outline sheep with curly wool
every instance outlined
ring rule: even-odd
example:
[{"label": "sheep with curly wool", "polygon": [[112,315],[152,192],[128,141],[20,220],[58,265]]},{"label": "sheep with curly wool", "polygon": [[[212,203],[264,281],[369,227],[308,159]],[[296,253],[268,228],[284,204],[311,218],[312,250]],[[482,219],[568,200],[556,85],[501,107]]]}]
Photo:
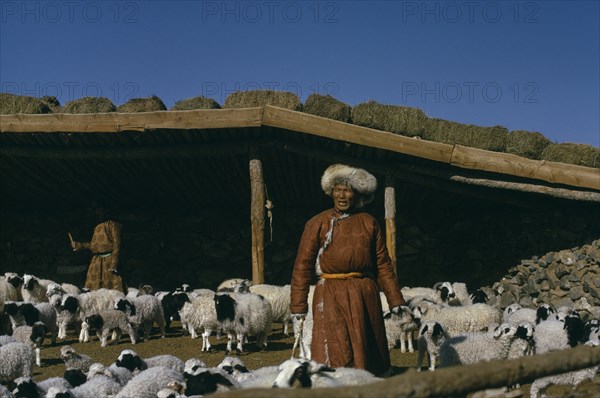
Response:
[{"label": "sheep with curly wool", "polygon": [[24,302],[36,302],[34,303],[48,302],[48,298],[46,294],[49,284],[53,284],[57,283],[48,279],[42,279],[30,274],[23,274],[23,283],[21,287],[21,294]]},{"label": "sheep with curly wool", "polygon": [[214,297],[217,316],[221,327],[228,335],[227,351],[231,351],[234,338],[237,338],[237,350],[243,353],[243,343],[248,336],[256,336],[256,342],[259,349],[266,348],[267,344],[267,337],[271,332],[273,317],[271,306],[269,302],[262,296],[252,293],[217,293]]},{"label": "sheep with curly wool", "polygon": [[[272,377],[271,381],[266,383],[269,385],[263,385],[263,387],[270,388],[275,378],[279,371],[277,366],[266,366],[252,371],[248,370],[244,363],[240,358],[227,356],[222,361],[217,367],[224,371],[236,381],[247,386],[252,383],[255,383],[255,380],[260,379],[265,379],[265,377]],[[256,383],[255,387],[259,387]]]},{"label": "sheep with curly wool", "polygon": [[417,370],[419,372],[421,371],[423,360],[426,353],[428,354],[429,366],[430,371],[434,372],[439,355],[440,348],[443,343],[450,338],[450,337],[439,322],[431,322],[431,321],[421,325],[419,332],[418,345]]},{"label": "sheep with curly wool", "polygon": [[216,292],[230,293],[234,292],[239,293],[249,292],[251,284],[250,280],[243,278],[232,278],[224,281],[220,283],[216,289]]},{"label": "sheep with curly wool", "polygon": [[410,309],[408,306],[400,306],[400,310],[398,314],[388,311],[383,314],[386,335],[389,349],[394,348],[399,341],[400,345],[400,350],[402,353],[409,352],[414,352],[413,344],[414,336],[414,332],[418,330],[418,326]]},{"label": "sheep with curly wool", "polygon": [[103,374],[97,374],[83,384],[76,387],[71,390],[73,395],[78,398],[111,398],[121,391],[122,386],[112,378]]},{"label": "sheep with curly wool", "polygon": [[44,398],[76,398],[73,394],[71,390],[63,387],[56,387],[54,386],[49,388]]},{"label": "sheep with curly wool", "polygon": [[65,339],[67,336],[67,330],[70,325],[80,325],[81,322],[77,313],[78,303],[77,297],[71,294],[54,294],[49,297],[49,302],[56,312],[57,320],[56,319],[58,329],[57,336],[58,339]]},{"label": "sheep with curly wool", "polygon": [[[592,367],[586,368],[580,370],[568,372],[536,379],[532,384],[530,390],[530,398],[537,398],[539,393],[540,394],[544,395],[546,389],[551,385],[570,385],[574,387],[584,381],[594,379],[599,374],[600,368],[600,364]],[[600,341],[596,340],[590,340],[584,344],[588,346],[596,347],[600,346]]]},{"label": "sheep with curly wool", "polygon": [[0,346],[10,343],[15,342],[17,342],[17,340],[11,335],[0,335]]},{"label": "sheep with curly wool", "polygon": [[56,312],[49,302],[35,303],[23,302],[17,309],[22,316],[26,326],[32,326],[37,322],[42,322],[46,327],[47,331],[50,335],[50,338],[53,345],[55,344],[58,332],[57,320],[57,316]]},{"label": "sheep with curly wool", "polygon": [[334,387],[353,385],[361,385],[370,384],[382,380],[364,369],[354,368],[332,368],[314,361],[310,361],[301,359],[291,359],[285,361],[279,365],[279,372],[274,381],[273,387],[278,388],[311,388]]},{"label": "sheep with curly wool", "polygon": [[69,346],[63,346],[60,350],[60,358],[64,361],[66,369],[78,369],[85,373],[89,371],[90,366],[95,362],[91,357],[85,354],[81,354],[76,351],[73,347]]},{"label": "sheep with curly wool", "polygon": [[211,296],[199,296],[184,304],[180,312],[181,323],[190,334],[193,339],[197,338],[199,332],[202,337],[202,344],[201,351],[210,351],[211,347],[209,336],[214,332],[218,330],[220,326],[215,305],[214,294]]},{"label": "sheep with curly wool", "polygon": [[489,329],[490,325],[499,324],[501,319],[501,313],[497,308],[481,303],[463,306],[445,306],[423,301],[413,309],[413,313],[416,319],[419,319],[422,324],[432,321],[436,321],[440,323],[451,337],[464,333],[485,331]]},{"label": "sheep with curly wool", "polygon": [[129,321],[137,325],[143,326],[144,334],[144,340],[148,340],[154,323],[158,324],[161,338],[165,338],[165,319],[162,305],[159,299],[153,295],[148,295],[147,294],[131,298],[124,298],[117,300],[114,308],[123,312],[128,315]]},{"label": "sheep with curly wool", "polygon": [[290,305],[291,293],[291,288],[289,284],[283,286],[264,284],[259,284],[255,285],[251,285],[249,289],[251,293],[258,294],[266,298],[271,305],[273,316],[273,322],[278,322],[283,324],[283,332],[287,337],[289,330],[289,326],[291,319]]},{"label": "sheep with curly wool", "polygon": [[15,398],[27,398],[44,397],[50,388],[54,387],[62,389],[73,389],[72,385],[65,379],[61,377],[52,377],[36,383],[31,377],[23,377],[15,380],[15,387],[13,390],[13,394]]},{"label": "sheep with curly wool", "polygon": [[507,355],[507,359],[512,359],[535,354],[534,353],[534,341],[535,325],[530,322],[523,322],[516,326],[515,338],[512,342]]},{"label": "sheep with curly wool", "polygon": [[[403,287],[401,290],[407,304],[411,309],[419,303],[423,301],[439,304],[447,304],[449,300],[456,296],[450,282],[437,282],[432,288],[422,287]],[[382,311],[385,312],[390,310],[387,300],[383,292],[380,292],[380,298],[382,305]]]},{"label": "sheep with curly wool", "polygon": [[167,387],[172,381],[183,383],[184,379],[182,373],[169,368],[159,366],[146,369],[135,376],[116,394],[115,398],[155,398],[157,393],[162,389]]},{"label": "sheep with curly wool", "polygon": [[0,398],[14,398],[13,394],[7,389],[4,385],[0,384]]},{"label": "sheep with curly wool", "polygon": [[46,326],[41,322],[35,322],[32,326],[28,326],[24,325],[17,327],[13,332],[12,336],[19,342],[27,344],[30,344],[35,353],[36,359],[36,365],[41,368],[41,347],[46,334]]},{"label": "sheep with curly wool", "polygon": [[523,322],[530,322],[536,324],[547,319],[554,314],[556,314],[556,310],[550,304],[542,304],[536,308],[523,308],[518,303],[514,303],[505,308],[503,315],[503,323],[509,323],[513,325],[517,325]]},{"label": "sheep with curly wool", "polygon": [[35,354],[30,344],[27,344],[19,342],[14,342],[0,346],[0,369],[0,382],[11,382],[20,377],[32,377],[33,373],[33,366],[35,362]]},{"label": "sheep with curly wool", "polygon": [[2,311],[3,306],[4,302],[9,301],[22,301],[21,286],[23,282],[22,278],[18,276],[18,274],[11,272],[7,272],[3,275],[0,275],[0,311]]},{"label": "sheep with curly wool", "polygon": [[118,310],[106,310],[92,315],[88,316],[82,324],[82,330],[85,329],[86,333],[91,329],[95,329],[102,347],[106,347],[108,344],[108,339],[110,332],[116,332],[114,342],[118,343],[122,333],[125,332],[129,335],[132,345],[137,343],[137,334],[135,328],[129,320],[126,314]]},{"label": "sheep with curly wool", "polygon": [[239,383],[235,380],[226,372],[222,369],[218,367],[212,368],[197,368],[191,373],[186,373],[185,378],[185,393],[189,396],[202,396],[214,393],[227,391],[240,388]]},{"label": "sheep with curly wool", "polygon": [[65,283],[60,284],[53,282],[47,286],[46,295],[48,298],[55,294],[64,295],[68,294],[77,296],[81,293],[81,289],[73,284]]},{"label": "sheep with curly wool", "polygon": [[444,342],[440,347],[439,357],[440,361],[440,367],[446,367],[456,365],[472,364],[483,361],[502,359],[506,359],[512,343],[516,336],[516,327],[509,324],[502,324],[495,329],[492,333],[488,332],[477,332],[454,336]]},{"label": "sheep with curly wool", "polygon": [[89,342],[89,337],[88,328],[84,327],[83,323],[87,317],[105,310],[113,310],[117,300],[125,297],[122,292],[112,289],[101,288],[97,290],[81,293],[77,298],[78,316],[82,322],[82,326],[79,338],[79,342]]}]

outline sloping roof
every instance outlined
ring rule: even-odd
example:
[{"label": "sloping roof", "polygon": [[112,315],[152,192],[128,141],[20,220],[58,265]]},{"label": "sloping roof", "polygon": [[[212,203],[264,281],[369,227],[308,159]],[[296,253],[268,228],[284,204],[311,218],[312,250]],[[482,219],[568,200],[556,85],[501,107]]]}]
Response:
[{"label": "sloping roof", "polygon": [[[134,113],[14,115],[0,115],[1,203],[36,205],[80,205],[95,196],[123,204],[141,204],[164,203],[205,206],[234,206],[249,197],[248,156],[255,153],[263,160],[268,193],[278,197],[284,203],[295,203],[321,196],[317,182],[324,168],[332,162],[345,162],[368,168],[380,177],[392,176],[408,184],[492,199],[519,201],[507,197],[506,192],[520,191],[591,202],[600,201],[600,169],[523,158],[519,156],[421,140],[271,106],[252,108]],[[218,189],[226,183],[228,190]]]}]

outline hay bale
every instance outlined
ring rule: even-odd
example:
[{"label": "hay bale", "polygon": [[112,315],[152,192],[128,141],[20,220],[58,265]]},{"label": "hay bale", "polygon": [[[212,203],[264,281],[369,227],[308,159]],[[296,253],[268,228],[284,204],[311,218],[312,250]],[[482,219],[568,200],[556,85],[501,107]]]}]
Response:
[{"label": "hay bale", "polygon": [[209,109],[220,109],[221,107],[215,100],[201,96],[196,97],[177,101],[174,105],[170,110],[180,111],[181,110]]},{"label": "hay bale", "polygon": [[0,114],[41,114],[50,113],[51,111],[50,107],[44,102],[37,98],[26,96],[20,96],[8,93],[0,93]]},{"label": "hay bale", "polygon": [[241,91],[230,94],[226,99],[223,108],[241,108],[260,107],[269,105],[301,112],[302,108],[302,104],[296,94],[290,92],[267,90],[256,90],[252,91]]},{"label": "hay bale", "polygon": [[351,123],[351,115],[352,109],[349,105],[342,102],[329,95],[321,95],[314,93],[308,97],[303,106],[303,111],[307,113],[348,123]]},{"label": "hay bale", "polygon": [[523,130],[515,130],[508,134],[506,142],[506,152],[531,159],[540,160],[543,150],[552,142],[542,134],[538,132],[531,132]]},{"label": "hay bale", "polygon": [[82,97],[82,98],[68,102],[65,106],[62,111],[64,113],[80,114],[99,113],[103,113],[114,112],[116,109],[115,105],[108,98],[104,97]]},{"label": "hay bale", "polygon": [[167,109],[165,105],[161,99],[156,96],[152,96],[145,98],[135,98],[131,99],[117,108],[117,112],[124,113],[149,112],[160,111],[166,111]]},{"label": "hay bale", "polygon": [[39,99],[41,100],[41,101],[47,104],[50,109],[52,113],[60,113],[62,110],[62,108],[59,101],[58,100],[55,96],[45,96]]},{"label": "hay bale", "polygon": [[508,133],[506,128],[501,126],[485,127],[454,122],[441,119],[429,118],[426,122],[426,129],[423,138],[440,143],[455,144],[492,151],[501,152],[505,152]]},{"label": "hay bale", "polygon": [[421,109],[402,106],[380,104],[374,101],[367,101],[369,102],[359,104],[352,108],[351,117],[354,124],[407,136],[417,136],[421,137],[424,131],[424,124],[427,118],[424,112]]},{"label": "hay bale", "polygon": [[600,168],[600,148],[585,144],[565,143],[559,144],[551,144],[546,147],[542,154],[541,159],[544,160],[597,168]]}]

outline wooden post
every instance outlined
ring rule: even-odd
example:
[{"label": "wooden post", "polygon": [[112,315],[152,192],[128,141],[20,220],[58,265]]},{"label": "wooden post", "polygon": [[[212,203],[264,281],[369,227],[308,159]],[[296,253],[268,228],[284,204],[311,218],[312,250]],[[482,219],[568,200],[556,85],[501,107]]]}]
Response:
[{"label": "wooden post", "polygon": [[386,176],[386,183],[384,203],[385,211],[386,235],[386,241],[387,249],[396,273],[397,273],[397,264],[396,241],[396,210],[394,178],[390,176]]},{"label": "wooden post", "polygon": [[261,284],[265,282],[264,275],[264,239],[265,217],[265,188],[263,174],[262,163],[255,148],[250,148],[250,161],[249,165],[251,189],[251,220],[252,242],[252,280],[253,284]]}]

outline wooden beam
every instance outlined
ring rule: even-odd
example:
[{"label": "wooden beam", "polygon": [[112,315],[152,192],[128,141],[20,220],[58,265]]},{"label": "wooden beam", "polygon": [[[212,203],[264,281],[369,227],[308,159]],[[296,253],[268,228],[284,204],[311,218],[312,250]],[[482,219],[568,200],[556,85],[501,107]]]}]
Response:
[{"label": "wooden beam", "polygon": [[124,131],[142,131],[158,129],[200,129],[257,127],[261,125],[263,107],[246,108],[156,112],[126,113],[73,114],[13,115],[0,115],[0,132],[21,133],[116,133]]},{"label": "wooden beam", "polygon": [[460,182],[465,184],[481,186],[498,189],[511,190],[547,195],[563,199],[592,202],[600,202],[600,193],[588,191],[578,191],[531,184],[485,179],[468,178],[463,176],[451,176],[452,181]]},{"label": "wooden beam", "polygon": [[265,186],[262,166],[262,162],[259,157],[257,149],[251,147],[250,154],[250,162],[249,167],[250,171],[251,193],[251,219],[252,241],[252,280],[253,284],[261,284],[265,282],[264,273],[264,240],[265,218]]},{"label": "wooden beam", "polygon": [[384,196],[384,204],[386,228],[386,244],[394,269],[397,275],[397,263],[396,240],[396,212],[395,189],[395,182],[392,176],[388,175],[386,178],[386,184]]},{"label": "wooden beam", "polygon": [[451,165],[462,168],[480,170],[540,180],[558,184],[562,184],[584,188],[600,190],[600,169],[554,162],[527,159],[516,155],[489,151],[456,145],[452,157]]},{"label": "wooden beam", "polygon": [[370,147],[378,148],[446,163],[450,163],[452,156],[453,145],[445,144],[411,138],[392,133],[354,125],[305,113],[265,105],[263,116],[263,125],[291,130]]}]

